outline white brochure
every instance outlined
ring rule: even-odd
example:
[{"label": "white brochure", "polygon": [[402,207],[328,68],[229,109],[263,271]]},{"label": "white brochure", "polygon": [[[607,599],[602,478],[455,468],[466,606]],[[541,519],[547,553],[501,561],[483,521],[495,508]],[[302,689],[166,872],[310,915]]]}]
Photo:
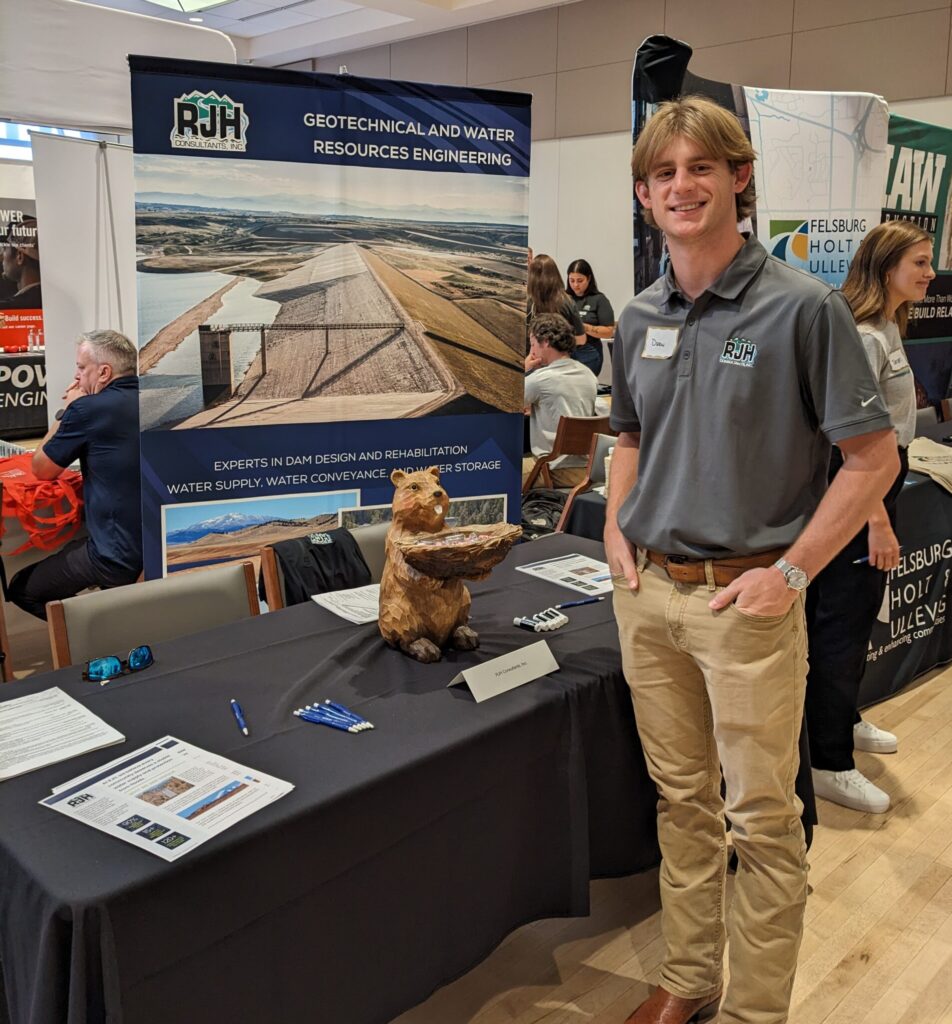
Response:
[{"label": "white brochure", "polygon": [[0,780],[8,779],[27,772],[124,741],[124,736],[58,687],[0,703]]},{"label": "white brochure", "polygon": [[164,737],[56,788],[41,804],[169,861],[178,859],[219,833],[292,791],[295,786],[169,736]]},{"label": "white brochure", "polygon": [[316,603],[352,623],[363,624],[378,621],[380,584],[371,584],[366,586],[313,595],[310,598]]},{"label": "white brochure", "polygon": [[542,640],[535,643],[464,670],[452,679],[448,686],[466,685],[478,703],[558,670],[559,666],[546,641]]},{"label": "white brochure", "polygon": [[608,564],[590,557],[577,554],[569,554],[515,567],[520,571],[530,575],[568,588],[582,594],[593,596],[612,592],[612,586]]}]

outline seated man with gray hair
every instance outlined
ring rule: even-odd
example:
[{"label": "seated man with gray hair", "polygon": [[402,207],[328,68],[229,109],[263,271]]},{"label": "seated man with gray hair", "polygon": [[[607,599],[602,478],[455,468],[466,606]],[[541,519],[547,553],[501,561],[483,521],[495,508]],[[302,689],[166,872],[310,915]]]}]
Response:
[{"label": "seated man with gray hair", "polygon": [[32,470],[39,479],[53,480],[78,458],[84,482],[84,505],[88,539],[74,540],[51,556],[16,573],[9,586],[9,599],[30,614],[46,619],[45,603],[72,596],[89,587],[109,588],[134,582],[142,570],[137,352],[130,339],[112,330],[98,330],[85,333],[78,340],[75,377],[63,397],[64,407],[33,457]]}]

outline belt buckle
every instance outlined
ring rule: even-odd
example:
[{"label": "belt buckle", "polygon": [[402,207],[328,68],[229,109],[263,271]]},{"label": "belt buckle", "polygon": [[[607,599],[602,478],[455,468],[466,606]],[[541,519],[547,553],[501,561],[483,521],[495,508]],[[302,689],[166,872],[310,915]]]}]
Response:
[{"label": "belt buckle", "polygon": [[677,555],[665,555],[664,560],[663,569],[670,579],[676,582],[684,582],[679,577],[677,570],[682,570],[681,576],[689,563],[689,559],[685,556]]}]

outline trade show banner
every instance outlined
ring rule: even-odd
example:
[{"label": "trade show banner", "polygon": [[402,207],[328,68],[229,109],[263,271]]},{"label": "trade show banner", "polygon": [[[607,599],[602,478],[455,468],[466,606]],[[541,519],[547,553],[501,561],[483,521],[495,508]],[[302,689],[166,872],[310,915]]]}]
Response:
[{"label": "trade show banner", "polygon": [[[638,51],[633,78],[633,139],[637,136],[657,103],[678,95],[697,94],[708,96],[737,115],[757,154],[754,175],[757,198],[756,213],[749,226],[770,254],[835,286],[841,285],[854,252],[869,229],[880,221],[887,160],[888,111],[884,100],[871,94],[807,92],[741,86],[702,79],[686,70],[692,52],[686,44],[664,37],[650,37]],[[658,233],[643,224],[640,207],[636,201],[634,229],[637,291],[659,276],[663,244]]]},{"label": "trade show banner", "polygon": [[952,370],[952,195],[949,190],[952,177],[952,130],[892,114],[889,119],[889,165],[881,220],[900,219],[913,221],[935,237],[933,267],[937,274],[924,301],[911,307],[905,343],[907,355],[917,381],[920,405],[935,404],[951,394]]},{"label": "trade show banner", "polygon": [[867,650],[867,661],[860,693],[860,707],[898,691],[931,666],[945,664],[952,660],[952,631],[948,619],[952,588],[952,501],[937,485],[908,487],[902,496],[898,529],[901,551],[899,566],[890,572],[885,595]]},{"label": "trade show banner", "polygon": [[888,113],[884,99],[865,93],[800,92],[743,87],[743,92],[752,144],[758,157],[755,167],[757,198],[756,235],[770,254],[838,288],[845,280],[852,257],[866,233],[880,221],[881,199],[885,179]]},{"label": "trade show banner", "polygon": [[0,198],[0,245],[2,249],[2,273],[0,277],[0,351],[9,352],[41,351],[44,345],[39,243],[35,205],[33,200]]},{"label": "trade show banner", "polygon": [[221,560],[255,555],[265,543],[385,516],[393,494],[390,472],[438,465],[451,500],[450,515],[462,523],[519,518],[530,118],[529,95],[149,58],[132,57],[144,555],[148,578]]}]

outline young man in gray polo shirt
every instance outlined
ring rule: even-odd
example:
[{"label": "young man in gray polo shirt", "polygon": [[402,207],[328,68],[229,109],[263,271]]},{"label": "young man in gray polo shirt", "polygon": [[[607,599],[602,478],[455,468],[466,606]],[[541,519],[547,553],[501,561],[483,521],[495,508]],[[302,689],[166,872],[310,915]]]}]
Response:
[{"label": "young man in gray polo shirt", "polygon": [[[730,941],[730,983],[720,1008],[720,1024],[779,1024],[787,1020],[806,899],[806,851],[794,788],[807,666],[802,594],[807,583],[861,527],[899,469],[894,436],[847,305],[831,288],[769,256],[757,240],[739,235],[736,222],[753,212],[753,150],[734,116],[707,100],[691,97],[662,105],[639,137],[632,160],[638,200],[665,234],[671,258],[669,272],[630,302],[618,321],[613,372],[612,426],[620,432],[612,461],[605,538],[624,664],[648,767],[658,789],[663,934],[667,945],[659,989],[628,1018],[628,1024],[677,1024],[715,1018],[721,996],[724,943]],[[731,912],[725,928],[726,811],[739,861]],[[845,453],[846,469],[827,490],[826,473],[832,441]]]}]

